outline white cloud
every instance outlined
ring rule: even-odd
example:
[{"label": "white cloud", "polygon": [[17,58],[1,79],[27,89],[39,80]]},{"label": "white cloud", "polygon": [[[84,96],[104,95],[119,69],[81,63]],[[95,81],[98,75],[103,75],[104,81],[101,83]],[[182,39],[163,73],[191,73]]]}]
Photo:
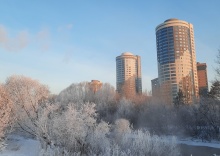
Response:
[{"label": "white cloud", "polygon": [[36,37],[37,39],[37,43],[39,46],[41,50],[46,51],[49,49],[50,45],[50,35],[49,30],[44,28],[43,30],[42,28],[42,30],[38,32]]},{"label": "white cloud", "polygon": [[65,27],[69,30],[72,29],[73,25],[74,24],[69,24]]},{"label": "white cloud", "polygon": [[5,29],[1,24],[0,26],[0,42],[1,44],[7,42],[8,39],[6,30]]},{"label": "white cloud", "polygon": [[65,63],[69,63],[71,61],[72,57],[72,52],[70,51],[66,52],[64,55],[63,62]]},{"label": "white cloud", "polygon": [[[15,36],[11,37],[10,35],[11,35],[9,31],[2,25],[0,25],[0,48],[2,48],[6,50],[6,51],[15,52],[22,50],[31,44],[31,45],[35,45],[39,47],[41,50],[45,51],[49,49],[50,47],[50,34],[48,29],[43,29],[36,33],[31,35],[26,31],[19,31]],[[29,37],[32,36],[32,38]]]},{"label": "white cloud", "polygon": [[16,35],[18,36],[13,37],[9,37],[8,33],[4,26],[0,25],[0,47],[6,49],[4,50],[16,52],[23,49],[28,46],[29,40],[30,42],[29,38],[29,35],[27,31],[21,31]]},{"label": "white cloud", "polygon": [[57,31],[60,32],[65,32],[72,29],[73,28],[73,24],[69,23],[70,24],[63,25],[58,27]]}]

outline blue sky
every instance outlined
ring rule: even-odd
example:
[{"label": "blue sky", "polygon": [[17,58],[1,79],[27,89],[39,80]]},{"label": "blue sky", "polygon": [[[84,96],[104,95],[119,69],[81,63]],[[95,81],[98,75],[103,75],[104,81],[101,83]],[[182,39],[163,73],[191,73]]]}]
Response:
[{"label": "blue sky", "polygon": [[215,74],[213,69],[215,66],[214,60],[220,46],[220,0],[186,0],[182,1],[178,0],[156,0],[152,1],[138,0],[68,0],[61,1],[55,0],[38,0],[34,1],[20,0],[19,1],[13,0],[8,1],[0,0],[0,82],[5,82],[6,78],[14,74],[23,75],[39,80],[42,83],[48,85],[52,93],[58,93],[63,89],[74,83],[95,79],[112,84],[114,87],[116,82],[115,57],[126,51],[132,52],[133,54],[140,55],[142,60],[142,72],[143,90],[151,90],[151,84],[150,80],[157,77],[156,42],[155,33],[155,27],[167,19],[172,18],[177,18],[192,23],[194,26],[197,62],[206,62],[208,66],[208,77],[210,81],[214,79]]}]

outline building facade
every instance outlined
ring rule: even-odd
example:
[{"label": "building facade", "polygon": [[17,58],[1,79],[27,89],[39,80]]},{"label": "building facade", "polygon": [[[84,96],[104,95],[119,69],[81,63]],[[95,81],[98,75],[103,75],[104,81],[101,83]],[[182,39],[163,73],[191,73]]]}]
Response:
[{"label": "building facade", "polygon": [[198,79],[199,95],[207,95],[208,91],[208,84],[207,71],[207,67],[206,63],[201,63],[197,62],[197,69]]},{"label": "building facade", "polygon": [[156,79],[152,79],[151,82],[152,92],[152,96],[156,98],[160,96],[159,94],[160,90],[159,82],[158,78],[154,78]]},{"label": "building facade", "polygon": [[89,83],[90,90],[94,91],[92,92],[95,93],[99,90],[100,90],[102,86],[102,82],[98,80],[91,80],[91,82],[89,82]]},{"label": "building facade", "polygon": [[122,55],[116,57],[116,84],[117,92],[127,97],[131,97],[137,94],[141,94],[142,92],[142,87],[141,68],[141,60],[140,56],[134,55],[132,53],[128,52],[125,52],[121,54]]},{"label": "building facade", "polygon": [[185,21],[180,20],[173,18],[165,21],[161,24],[156,27],[157,56],[158,68],[158,79],[160,86],[160,94],[163,98],[167,100],[167,103],[173,103],[180,89],[183,93],[185,98],[186,103],[190,104],[194,102],[198,97],[198,80],[197,73],[196,56],[195,49],[194,34],[193,25]]}]

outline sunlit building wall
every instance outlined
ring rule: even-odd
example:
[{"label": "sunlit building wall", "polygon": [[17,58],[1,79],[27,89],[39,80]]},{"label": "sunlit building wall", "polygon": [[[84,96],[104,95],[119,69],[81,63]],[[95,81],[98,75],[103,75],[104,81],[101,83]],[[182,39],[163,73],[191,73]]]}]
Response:
[{"label": "sunlit building wall", "polygon": [[208,84],[207,71],[207,67],[206,63],[201,63],[197,62],[197,68],[198,78],[199,94],[202,95],[207,95],[208,91]]},{"label": "sunlit building wall", "polygon": [[99,90],[100,90],[102,86],[102,82],[98,80],[91,80],[91,82],[89,82],[89,86],[91,90],[95,93]]},{"label": "sunlit building wall", "polygon": [[133,54],[129,52],[124,52],[126,53],[123,53],[119,56],[116,57],[116,84],[117,92],[124,95],[129,97],[133,96],[137,94],[141,94],[142,92],[142,88],[141,69],[141,60],[140,56],[134,55]]},{"label": "sunlit building wall", "polygon": [[194,34],[193,25],[185,21],[174,19],[169,19],[165,21],[161,24],[156,27],[157,56],[158,68],[158,79],[160,86],[160,93],[162,97],[167,100],[168,103],[173,103],[180,89],[183,93],[187,103],[193,103],[198,97],[198,80],[197,73],[196,56],[195,49]]}]

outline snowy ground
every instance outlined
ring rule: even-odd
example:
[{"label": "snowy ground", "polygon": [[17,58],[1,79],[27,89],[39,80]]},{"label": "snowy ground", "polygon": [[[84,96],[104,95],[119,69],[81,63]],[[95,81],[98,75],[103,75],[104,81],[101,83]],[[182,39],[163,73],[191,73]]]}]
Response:
[{"label": "snowy ground", "polygon": [[220,142],[218,141],[204,142],[200,141],[202,140],[195,139],[188,138],[184,139],[178,139],[177,142],[179,144],[184,144],[194,146],[203,146],[207,147],[218,148],[220,149]]},{"label": "snowy ground", "polygon": [[[13,135],[11,136],[10,136],[7,142],[8,146],[1,152],[0,151],[0,156],[38,156],[39,154],[39,145],[40,147],[39,141],[33,139],[22,137],[17,135]],[[188,145],[194,147],[194,146],[203,147],[207,148],[208,147],[216,148],[217,152],[219,149],[220,152],[220,142],[202,142],[199,140],[192,140],[188,138],[189,139],[179,139],[177,140],[178,144],[183,144]],[[212,154],[214,154],[213,152]],[[215,153],[217,154],[219,153]]]},{"label": "snowy ground", "polygon": [[39,154],[39,145],[40,147],[39,141],[32,139],[25,138],[20,136],[12,135],[12,137],[11,135],[6,143],[8,145],[1,153],[0,151],[0,156],[38,156]]}]

